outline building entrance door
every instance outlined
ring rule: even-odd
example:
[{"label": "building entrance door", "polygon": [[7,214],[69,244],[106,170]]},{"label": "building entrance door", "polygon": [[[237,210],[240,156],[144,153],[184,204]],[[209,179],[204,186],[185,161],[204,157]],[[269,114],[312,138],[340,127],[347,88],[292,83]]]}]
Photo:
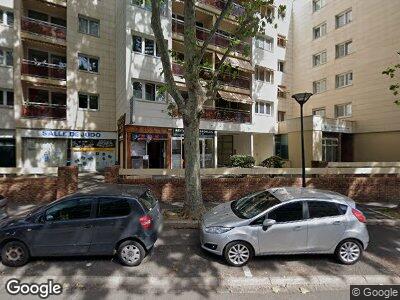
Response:
[{"label": "building entrance door", "polygon": [[147,152],[149,160],[149,168],[152,169],[161,169],[165,168],[165,141],[149,141],[147,145]]}]

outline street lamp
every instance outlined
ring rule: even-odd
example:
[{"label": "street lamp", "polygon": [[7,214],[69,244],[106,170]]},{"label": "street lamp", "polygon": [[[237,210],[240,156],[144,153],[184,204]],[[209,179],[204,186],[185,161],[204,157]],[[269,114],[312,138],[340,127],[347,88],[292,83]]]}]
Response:
[{"label": "street lamp", "polygon": [[306,187],[305,170],[305,159],[304,138],[304,134],[303,113],[303,106],[310,98],[310,97],[314,94],[305,92],[306,93],[299,93],[292,96],[299,104],[300,105],[301,119],[301,141],[302,161],[302,188]]}]

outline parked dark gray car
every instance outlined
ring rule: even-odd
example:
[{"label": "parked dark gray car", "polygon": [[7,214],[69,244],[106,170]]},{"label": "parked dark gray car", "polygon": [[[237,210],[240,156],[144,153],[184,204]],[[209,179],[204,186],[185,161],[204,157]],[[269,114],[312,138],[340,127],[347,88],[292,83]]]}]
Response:
[{"label": "parked dark gray car", "polygon": [[153,246],[157,239],[162,223],[162,216],[158,201],[148,189],[143,187],[129,187],[121,185],[117,187],[105,186],[69,196],[38,208],[22,216],[14,217],[8,217],[0,221],[0,237],[1,255],[3,264],[10,266],[22,266],[32,257],[61,256],[90,255],[112,255],[116,253],[122,264],[129,266],[135,266],[139,265],[147,253]]}]

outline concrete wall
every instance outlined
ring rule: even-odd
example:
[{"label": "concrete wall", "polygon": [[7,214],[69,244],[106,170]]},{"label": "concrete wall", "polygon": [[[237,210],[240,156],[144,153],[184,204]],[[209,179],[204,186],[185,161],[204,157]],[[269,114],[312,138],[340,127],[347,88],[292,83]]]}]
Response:
[{"label": "concrete wall", "polygon": [[254,134],[254,157],[256,161],[256,165],[258,165],[264,160],[274,155],[274,137],[273,135],[263,134]]},{"label": "concrete wall", "polygon": [[395,161],[400,161],[400,132],[382,132],[378,133],[362,133],[353,135],[354,149],[354,161],[386,161],[390,162]]},{"label": "concrete wall", "polygon": [[[288,133],[289,155],[290,166],[295,168],[297,167],[301,167],[301,132],[292,132]],[[304,131],[305,153],[306,167],[311,167],[311,161],[313,160],[314,154],[314,140],[313,142],[314,132],[312,131]]]}]

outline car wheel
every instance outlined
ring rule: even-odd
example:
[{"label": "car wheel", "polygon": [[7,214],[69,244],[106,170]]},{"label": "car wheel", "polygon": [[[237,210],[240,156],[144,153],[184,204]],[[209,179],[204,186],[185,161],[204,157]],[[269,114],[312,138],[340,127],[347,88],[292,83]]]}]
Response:
[{"label": "car wheel", "polygon": [[130,266],[137,266],[141,263],[145,256],[145,251],[142,245],[139,243],[135,241],[125,241],[118,247],[117,254],[119,259],[123,265]]},{"label": "car wheel", "polygon": [[344,240],[338,245],[336,249],[335,254],[338,260],[343,264],[350,265],[354,264],[360,259],[362,255],[363,249],[361,245],[358,241],[354,240]]},{"label": "car wheel", "polygon": [[30,256],[29,251],[25,244],[21,242],[17,241],[13,241],[6,243],[2,249],[1,255],[2,261],[3,264],[7,266],[13,267],[17,267],[25,265],[28,261]]},{"label": "car wheel", "polygon": [[240,241],[235,241],[230,243],[225,247],[224,254],[225,259],[230,265],[238,267],[246,265],[253,255],[253,250],[251,246],[246,242]]}]

